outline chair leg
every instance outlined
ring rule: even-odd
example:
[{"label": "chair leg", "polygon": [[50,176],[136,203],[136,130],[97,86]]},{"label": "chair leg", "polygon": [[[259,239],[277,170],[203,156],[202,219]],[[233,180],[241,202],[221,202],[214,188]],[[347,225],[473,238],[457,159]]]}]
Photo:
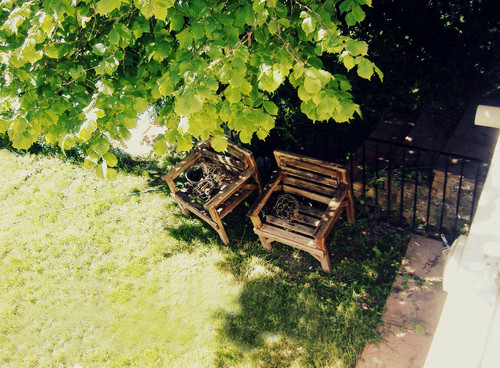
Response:
[{"label": "chair leg", "polygon": [[216,209],[212,208],[208,210],[213,221],[217,224],[217,228],[215,228],[221,239],[224,244],[227,245],[229,244],[229,239],[227,235],[218,213]]},{"label": "chair leg", "polygon": [[322,256],[320,260],[322,268],[325,273],[330,274],[332,273],[332,270],[329,256],[327,251],[325,251],[323,256]]},{"label": "chair leg", "polygon": [[259,238],[265,250],[270,253],[272,250],[271,241],[270,241],[266,238],[261,235],[259,235]]},{"label": "chair leg", "polygon": [[348,220],[348,222],[352,225],[356,224],[355,223],[355,216],[354,203],[353,196],[351,191],[349,191],[347,197],[347,202],[346,209]]},{"label": "chair leg", "polygon": [[183,206],[179,203],[179,207],[180,207],[182,213],[186,216],[190,216],[190,213],[188,209]]},{"label": "chair leg", "polygon": [[326,245],[326,241],[325,238],[316,238],[315,240],[315,244],[317,249],[322,251],[322,255],[321,256],[317,255],[313,256],[320,261],[323,271],[328,274],[331,274],[332,272],[330,260],[328,252]]},{"label": "chair leg", "polygon": [[229,243],[229,239],[225,231],[224,226],[223,228],[221,223],[219,226],[220,226],[219,230],[217,230],[217,232],[219,235],[222,241],[225,245],[228,245]]}]

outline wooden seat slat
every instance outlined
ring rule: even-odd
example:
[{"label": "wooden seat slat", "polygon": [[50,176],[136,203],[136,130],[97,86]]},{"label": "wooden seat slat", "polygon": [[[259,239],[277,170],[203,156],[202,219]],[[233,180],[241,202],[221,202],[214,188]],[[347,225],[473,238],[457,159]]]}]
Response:
[{"label": "wooden seat slat", "polygon": [[301,203],[299,206],[299,212],[306,214],[313,217],[320,218],[321,218],[324,213],[326,206],[323,206],[320,208],[310,205],[304,204],[306,203]]},{"label": "wooden seat slat", "polygon": [[320,221],[319,219],[311,216],[305,215],[301,213],[299,213],[297,217],[294,219],[296,222],[304,224],[315,228],[319,225]]},{"label": "wooden seat slat", "polygon": [[285,228],[291,231],[292,231],[310,236],[314,235],[315,229],[315,228],[286,220],[273,216],[268,216],[266,219],[266,223]]}]

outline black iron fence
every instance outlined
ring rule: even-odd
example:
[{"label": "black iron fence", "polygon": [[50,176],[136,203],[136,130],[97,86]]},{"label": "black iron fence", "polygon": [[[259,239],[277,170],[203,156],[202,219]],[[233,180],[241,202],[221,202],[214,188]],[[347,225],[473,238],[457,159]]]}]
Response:
[{"label": "black iron fence", "polygon": [[358,202],[360,210],[367,215],[383,219],[389,222],[408,225],[412,231],[434,237],[444,234],[450,242],[462,233],[468,232],[477,204],[478,198],[485,180],[489,163],[474,158],[370,138],[365,138],[326,127],[299,125],[288,131],[278,131],[265,142],[255,146],[254,150],[264,180],[268,179],[276,167],[272,153],[273,149],[282,149],[312,157],[344,164],[350,169],[351,185]]}]

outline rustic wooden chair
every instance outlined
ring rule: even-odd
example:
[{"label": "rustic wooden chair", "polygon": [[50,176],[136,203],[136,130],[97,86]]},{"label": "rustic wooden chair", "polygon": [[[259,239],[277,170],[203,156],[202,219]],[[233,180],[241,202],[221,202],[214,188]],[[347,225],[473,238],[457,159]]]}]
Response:
[{"label": "rustic wooden chair", "polygon": [[274,152],[278,167],[277,175],[266,185],[263,192],[246,215],[252,220],[254,231],[259,237],[265,250],[272,252],[271,242],[277,241],[307,252],[320,261],[323,269],[327,273],[331,273],[331,266],[325,240],[342,210],[345,206],[349,223],[354,224],[355,220],[353,197],[345,167],[333,163],[280,151]]},{"label": "rustic wooden chair", "polygon": [[[253,154],[249,151],[229,142],[223,155],[212,150],[210,140],[200,144],[185,158],[178,163],[161,178],[169,185],[172,195],[179,205],[183,214],[188,216],[191,212],[205,221],[216,230],[224,244],[228,244],[229,240],[221,220],[249,195],[255,190],[262,191],[262,184]],[[187,177],[202,173],[201,165],[216,167],[229,179],[220,183],[214,189],[213,182],[208,181],[194,185],[185,185]],[[184,183],[179,179],[183,173]],[[221,175],[220,172],[213,175]]]}]

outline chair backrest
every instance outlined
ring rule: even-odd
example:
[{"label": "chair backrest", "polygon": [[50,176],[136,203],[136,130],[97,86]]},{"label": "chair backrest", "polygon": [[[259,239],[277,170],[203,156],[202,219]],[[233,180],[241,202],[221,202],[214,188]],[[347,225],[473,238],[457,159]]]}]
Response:
[{"label": "chair backrest", "polygon": [[210,140],[208,140],[200,147],[202,151],[202,157],[203,157],[217,164],[222,164],[227,171],[234,174],[239,174],[248,169],[248,168],[252,168],[254,172],[253,176],[260,192],[262,185],[259,172],[253,153],[246,149],[229,142],[224,153],[223,154],[216,152],[212,149]]},{"label": "chair backrest", "polygon": [[292,153],[276,150],[274,153],[278,167],[281,171],[283,186],[283,190],[288,193],[297,194],[310,199],[324,203],[329,203],[332,197],[340,186],[348,185],[348,177],[346,168],[344,166]]}]

